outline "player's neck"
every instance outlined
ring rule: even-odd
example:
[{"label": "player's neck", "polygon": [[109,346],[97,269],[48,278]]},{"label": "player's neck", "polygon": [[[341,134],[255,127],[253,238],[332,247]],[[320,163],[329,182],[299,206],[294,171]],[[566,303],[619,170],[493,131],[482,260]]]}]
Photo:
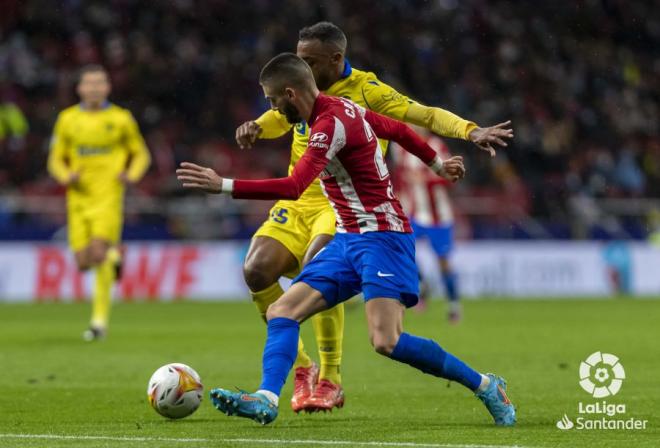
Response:
[{"label": "player's neck", "polygon": [[298,110],[301,116],[305,121],[309,123],[311,118],[315,103],[320,93],[318,89],[313,90],[308,92],[301,100],[298,106]]}]

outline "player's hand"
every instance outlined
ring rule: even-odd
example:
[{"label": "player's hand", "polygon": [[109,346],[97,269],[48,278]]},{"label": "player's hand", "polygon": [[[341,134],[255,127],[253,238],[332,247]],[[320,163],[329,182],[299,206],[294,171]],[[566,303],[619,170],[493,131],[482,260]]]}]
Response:
[{"label": "player's hand", "polygon": [[252,121],[248,121],[240,125],[237,129],[235,138],[237,143],[241,149],[250,149],[257,139],[261,133],[262,129],[256,122]]},{"label": "player's hand", "polygon": [[77,184],[80,179],[80,173],[78,172],[71,172],[68,179],[65,184],[65,186],[72,186],[76,184]]},{"label": "player's hand", "polygon": [[189,162],[183,162],[176,171],[177,179],[182,182],[182,187],[199,190],[209,193],[219,194],[222,190],[222,183],[223,179],[215,173],[215,171],[210,168],[203,167]]},{"label": "player's hand", "polygon": [[440,174],[442,177],[454,183],[465,176],[465,168],[463,162],[463,158],[460,156],[453,156],[443,161],[442,170]]},{"label": "player's hand", "polygon": [[118,178],[120,182],[126,186],[129,186],[133,184],[133,183],[129,178],[127,173],[125,172],[121,172]]},{"label": "player's hand", "polygon": [[513,138],[513,130],[510,128],[511,122],[510,120],[490,127],[473,129],[468,136],[470,141],[471,141],[481,149],[490,153],[491,157],[496,156],[496,151],[493,145],[498,145],[502,147],[507,147],[508,145],[505,139],[509,139]]}]

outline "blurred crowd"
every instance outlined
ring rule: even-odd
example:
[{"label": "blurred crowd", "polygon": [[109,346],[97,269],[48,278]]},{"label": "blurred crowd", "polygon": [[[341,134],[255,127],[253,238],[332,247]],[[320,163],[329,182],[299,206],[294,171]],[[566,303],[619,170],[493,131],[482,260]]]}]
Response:
[{"label": "blurred crowd", "polygon": [[[348,35],[348,57],[354,67],[375,71],[379,77],[415,99],[451,110],[484,126],[512,119],[516,141],[493,160],[465,142],[449,141],[452,150],[468,158],[469,177],[454,193],[469,216],[463,220],[475,236],[499,236],[496,227],[513,217],[543,222],[549,236],[575,236],[570,220],[585,219],[584,206],[595,207],[599,198],[660,198],[660,9],[654,1],[588,0],[569,2],[527,2],[472,0],[343,1],[116,0],[3,0],[0,18],[0,194],[49,195],[61,193],[45,171],[49,137],[57,112],[77,101],[74,89],[77,68],[88,63],[102,63],[108,68],[113,84],[112,101],[133,111],[145,135],[155,163],[135,194],[158,199],[182,196],[172,174],[177,162],[190,159],[212,166],[221,174],[256,178],[286,173],[288,138],[265,143],[249,151],[240,151],[233,142],[234,129],[244,121],[256,117],[267,108],[257,81],[260,66],[278,51],[294,51],[298,29],[321,20],[335,21]],[[267,205],[238,205],[237,215],[247,211],[260,215],[215,236],[232,236],[258,224]],[[470,201],[488,197],[494,205],[491,215],[469,215]],[[644,217],[636,215],[630,235],[643,237]]]}]

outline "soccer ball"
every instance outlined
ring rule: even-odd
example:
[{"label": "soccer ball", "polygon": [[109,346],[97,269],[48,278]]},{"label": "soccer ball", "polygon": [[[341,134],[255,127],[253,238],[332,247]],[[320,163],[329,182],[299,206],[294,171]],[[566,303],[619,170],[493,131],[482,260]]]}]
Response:
[{"label": "soccer ball", "polygon": [[187,365],[179,363],[172,363],[163,366],[156,370],[149,380],[147,391],[149,403],[162,416],[173,419],[183,418],[193,413],[201,404],[203,388],[200,377],[196,371]]}]

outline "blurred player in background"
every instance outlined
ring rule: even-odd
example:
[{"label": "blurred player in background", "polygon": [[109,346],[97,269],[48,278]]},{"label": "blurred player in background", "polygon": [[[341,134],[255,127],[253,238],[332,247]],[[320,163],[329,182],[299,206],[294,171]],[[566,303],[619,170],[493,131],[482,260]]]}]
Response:
[{"label": "blurred player in background", "polygon": [[[378,79],[374,74],[353,68],[345,57],[347,40],[341,29],[329,22],[320,22],[300,30],[297,53],[311,68],[318,88],[326,94],[350,99],[359,105],[393,118],[425,127],[440,135],[472,141],[479,147],[494,155],[493,144],[507,146],[502,138],[507,134],[501,126],[482,128],[443,109],[425,106],[409,99]],[[254,235],[244,266],[245,279],[257,308],[264,318],[269,305],[284,293],[277,280],[282,276],[293,277],[322,248],[331,240],[335,232],[335,220],[332,208],[321,189],[316,179],[297,201],[279,200],[270,211],[270,217]],[[295,386],[291,404],[294,411],[306,410],[311,411],[326,410],[342,406],[344,402],[340,371],[344,317],[343,304],[313,316],[312,321],[318,346],[321,366],[320,370],[307,354],[301,339],[295,366]],[[283,114],[270,109],[254,121],[246,122],[237,129],[236,138],[241,148],[250,148],[258,138],[267,139],[278,138],[293,129],[293,140],[289,173],[305,151],[309,137],[309,126],[304,120],[292,126]],[[387,148],[387,142],[381,142],[381,148]]]},{"label": "blurred player in background", "polygon": [[[404,209],[410,218],[416,239],[428,239],[437,259],[449,304],[448,319],[452,324],[461,320],[461,310],[456,275],[449,262],[449,256],[453,246],[454,220],[452,206],[448,191],[451,185],[448,181],[435,175],[417,158],[412,156],[397,144],[393,143],[393,156],[396,166],[397,190]],[[425,129],[417,126],[412,127],[443,159],[450,157],[449,148],[440,137],[435,136]],[[429,284],[422,279],[420,302],[422,306],[429,292]]]},{"label": "blurred player in background", "polygon": [[55,124],[48,163],[49,172],[67,191],[68,241],[79,269],[83,271],[93,268],[95,272],[90,328],[83,335],[86,340],[102,339],[107,332],[111,300],[112,285],[121,273],[121,256],[118,249],[123,225],[123,199],[125,188],[139,181],[149,167],[150,155],[135,120],[130,112],[108,101],[111,86],[108,74],[102,66],[92,65],[82,68],[77,87],[81,102],[60,112]]}]

